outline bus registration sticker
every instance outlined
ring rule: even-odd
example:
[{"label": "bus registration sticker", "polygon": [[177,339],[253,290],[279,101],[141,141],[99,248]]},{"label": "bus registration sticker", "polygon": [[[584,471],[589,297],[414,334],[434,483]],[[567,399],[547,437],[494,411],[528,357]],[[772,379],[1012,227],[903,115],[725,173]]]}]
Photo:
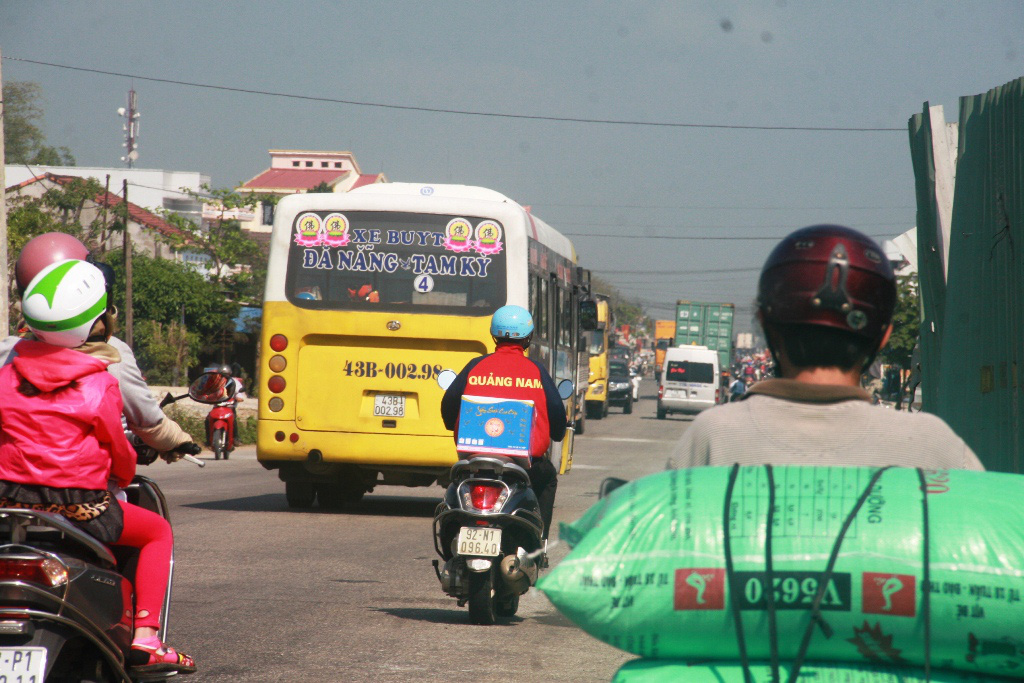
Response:
[{"label": "bus registration sticker", "polygon": [[374,416],[391,417],[405,417],[405,396],[400,394],[376,394],[374,397]]}]

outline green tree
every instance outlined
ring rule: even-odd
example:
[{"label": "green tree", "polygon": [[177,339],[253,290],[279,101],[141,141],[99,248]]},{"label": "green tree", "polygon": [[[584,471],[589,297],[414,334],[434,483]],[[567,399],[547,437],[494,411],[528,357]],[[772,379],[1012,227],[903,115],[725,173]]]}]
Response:
[{"label": "green tree", "polygon": [[634,298],[627,297],[617,288],[609,282],[598,276],[591,276],[591,288],[594,293],[606,294],[610,297],[615,326],[628,325],[634,330],[641,326],[651,330],[650,319],[641,303]]},{"label": "green tree", "polygon": [[37,83],[25,81],[9,81],[4,83],[2,91],[4,122],[4,139],[6,164],[62,165],[69,166],[75,165],[75,160],[68,147],[54,147],[46,144],[46,137],[42,130],[43,111],[40,105],[41,95],[41,88]]},{"label": "green tree", "polygon": [[326,181],[321,181],[320,183],[311,188],[306,192],[310,193],[332,193],[334,190],[328,185]]},{"label": "green tree", "polygon": [[910,369],[913,350],[918,341],[920,333],[920,302],[916,275],[897,277],[897,299],[893,319],[893,331],[887,344],[879,355],[884,362],[894,364],[905,370]]},{"label": "green tree", "polygon": [[148,383],[180,386],[186,382],[188,369],[198,363],[198,354],[201,344],[200,335],[188,331],[185,326],[177,322],[165,324],[150,320],[144,320],[136,325],[136,337],[137,357],[141,367],[147,368],[147,379]]},{"label": "green tree", "polygon": [[220,212],[217,218],[200,226],[177,214],[164,211],[164,217],[183,232],[185,236],[174,244],[175,248],[195,250],[210,257],[212,266],[211,279],[215,284],[241,301],[259,302],[261,298],[266,275],[266,254],[263,248],[242,229],[238,220],[228,217],[231,211],[239,209],[255,210],[260,201],[276,203],[277,198],[238,192],[230,189],[215,189],[203,184],[201,193],[185,188],[181,189],[194,199],[219,208]]},{"label": "green tree", "polygon": [[[211,338],[228,325],[237,314],[238,306],[225,298],[219,287],[185,264],[165,259],[154,259],[137,252],[132,257],[133,275],[133,312],[137,321],[148,320],[167,325],[184,322],[185,328],[205,339]],[[117,250],[106,253],[104,260],[114,268],[117,280],[114,294],[115,303],[120,310],[124,310],[124,266],[123,251]]]}]

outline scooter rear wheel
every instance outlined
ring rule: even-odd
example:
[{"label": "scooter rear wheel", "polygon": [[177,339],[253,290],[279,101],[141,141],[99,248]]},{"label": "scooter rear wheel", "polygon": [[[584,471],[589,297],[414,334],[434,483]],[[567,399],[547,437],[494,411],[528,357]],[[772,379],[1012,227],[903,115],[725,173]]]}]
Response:
[{"label": "scooter rear wheel", "polygon": [[468,602],[469,616],[472,623],[482,625],[491,625],[495,623],[497,614],[496,607],[496,596],[493,585],[494,571],[493,566],[492,569],[482,573],[468,572],[469,597]]}]

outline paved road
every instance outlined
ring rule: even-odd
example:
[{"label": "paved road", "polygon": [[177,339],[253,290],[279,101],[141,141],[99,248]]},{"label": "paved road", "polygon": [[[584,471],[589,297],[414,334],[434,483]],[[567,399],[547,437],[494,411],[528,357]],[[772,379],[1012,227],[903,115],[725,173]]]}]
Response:
[{"label": "paved road", "polygon": [[[542,594],[533,590],[523,598],[518,616],[493,627],[469,626],[466,611],[442,593],[432,568],[431,517],[442,490],[381,487],[345,513],[288,510],[281,483],[256,463],[254,447],[237,450],[229,461],[209,461],[203,470],[184,462],[169,466],[159,462],[143,471],[161,484],[171,504],[176,536],[176,567],[170,641],[196,657],[201,670],[189,681],[427,681],[478,680],[607,681],[628,656],[582,633],[558,614]],[[631,416],[616,409],[603,421],[588,421],[585,435],[577,439],[574,470],[560,480],[555,523],[574,520],[595,500],[599,483],[606,475],[633,478],[661,470],[673,445],[689,422],[683,418],[656,420],[652,381],[647,380]],[[553,564],[563,559],[568,549],[562,543],[552,549]]]}]

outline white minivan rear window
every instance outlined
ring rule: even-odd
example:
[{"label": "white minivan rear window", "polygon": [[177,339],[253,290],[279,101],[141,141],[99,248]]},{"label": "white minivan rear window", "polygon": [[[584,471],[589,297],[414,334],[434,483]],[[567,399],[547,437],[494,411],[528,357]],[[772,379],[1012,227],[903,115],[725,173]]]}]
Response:
[{"label": "white minivan rear window", "polygon": [[710,384],[715,383],[715,374],[713,364],[688,361],[668,361],[666,368],[666,372],[665,381],[678,382],[690,382]]}]

